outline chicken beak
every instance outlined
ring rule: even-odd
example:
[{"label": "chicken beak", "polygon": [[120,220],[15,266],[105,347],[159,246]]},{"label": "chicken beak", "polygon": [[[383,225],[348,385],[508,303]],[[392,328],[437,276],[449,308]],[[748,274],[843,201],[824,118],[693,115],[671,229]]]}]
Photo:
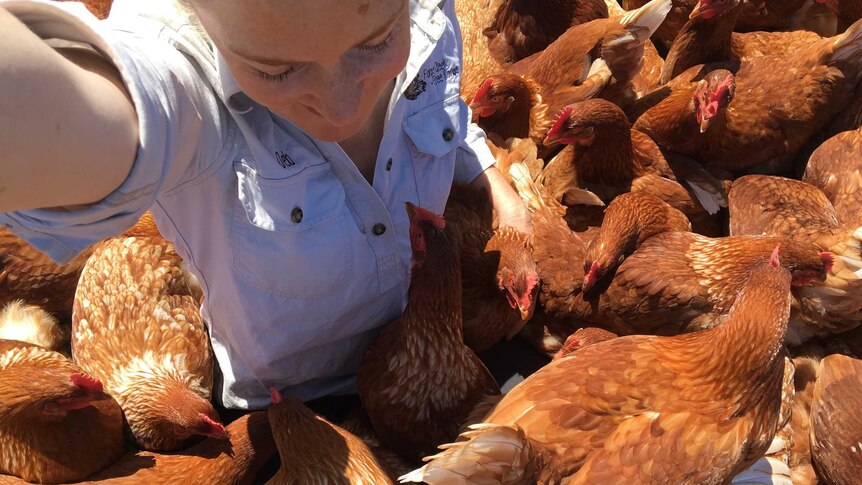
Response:
[{"label": "chicken beak", "polygon": [[556,145],[560,143],[559,138],[560,140],[560,137],[558,133],[550,133],[544,138],[543,142],[543,146],[549,147],[552,146]]},{"label": "chicken beak", "polygon": [[695,7],[690,14],[689,19],[692,20],[698,18],[703,18],[705,21],[715,16],[716,13],[714,9],[708,6],[706,7],[702,7],[702,2],[698,2]]},{"label": "chicken beak", "polygon": [[711,124],[712,120],[712,118],[708,118],[704,117],[701,121],[700,126],[700,133],[705,133],[709,128]]}]

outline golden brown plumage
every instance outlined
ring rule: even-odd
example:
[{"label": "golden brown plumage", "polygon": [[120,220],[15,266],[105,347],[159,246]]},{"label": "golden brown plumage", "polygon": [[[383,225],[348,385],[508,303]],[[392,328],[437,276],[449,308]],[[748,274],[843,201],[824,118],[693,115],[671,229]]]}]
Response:
[{"label": "golden brown plumage", "polygon": [[619,19],[599,19],[570,28],[543,51],[510,66],[505,72],[494,75],[485,80],[476,92],[471,104],[476,122],[488,132],[495,133],[504,139],[509,137],[530,138],[539,146],[552,123],[554,114],[566,105],[595,96],[607,86],[614,76],[613,91],[621,98],[625,96],[627,87],[642,67],[644,41],[665,16],[671,0],[653,0],[650,4]]},{"label": "golden brown plumage", "polygon": [[834,354],[822,359],[814,391],[811,410],[811,449],[812,459],[819,476],[828,483],[836,485],[844,485],[857,484],[862,476],[862,459],[860,459],[860,432],[862,432],[862,421],[858,412],[860,395],[862,395],[862,361],[842,355]]},{"label": "golden brown plumage", "polygon": [[206,483],[232,485],[242,485],[251,484],[269,458],[275,454],[276,450],[271,427],[266,412],[254,412],[242,416],[225,427],[230,439],[208,438],[176,454],[164,454],[141,451],[126,454],[112,466],[93,476],[84,484],[117,485],[145,485],[167,483]]},{"label": "golden brown plumage", "polygon": [[464,343],[477,352],[486,350],[504,338],[511,339],[532,316],[538,291],[539,275],[532,257],[527,235],[509,227],[494,227],[489,200],[484,191],[478,192],[467,186],[455,184],[452,188],[444,215],[448,227],[459,250],[462,272],[462,308]]},{"label": "golden brown plumage", "polygon": [[782,252],[781,263],[793,273],[796,295],[805,288],[801,286],[826,279],[827,264],[816,245],[780,237],[740,236],[721,238],[710,238],[687,232],[666,232],[649,238],[621,264],[606,292],[590,301],[577,300],[572,312],[584,321],[602,324],[621,334],[660,332],[664,335],[713,327],[725,318],[752,268],[769,254],[772,248],[780,243]]},{"label": "golden brown plumage", "polygon": [[83,271],[74,303],[72,346],[75,362],[104,382],[107,391],[118,400],[139,446],[143,449],[161,451],[175,450],[187,445],[194,436],[224,436],[224,429],[210,402],[213,374],[209,340],[199,313],[199,306],[187,284],[180,267],[181,259],[172,244],[158,237],[118,237],[105,242],[94,252]]},{"label": "golden brown plumage", "polygon": [[570,27],[601,18],[608,18],[608,8],[604,0],[510,0],[501,4],[493,23],[483,32],[488,38],[489,50],[502,65],[510,64],[543,50]]},{"label": "golden brown plumage", "polygon": [[[758,166],[771,171],[786,169],[803,146],[839,112],[850,99],[862,71],[862,21],[841,35],[819,41],[788,56],[764,56],[740,63],[735,75],[735,92],[728,104],[710,91],[700,115],[710,115],[712,119],[705,133],[699,133],[691,118],[693,94],[684,95],[684,89],[678,89],[639,117],[634,127],[650,136],[664,150],[683,154],[727,170],[739,171]],[[699,71],[710,71],[714,66],[695,66],[679,76],[687,83]]]},{"label": "golden brown plumage", "polygon": [[743,3],[739,0],[724,1],[708,0],[700,0],[690,18],[685,24],[674,41],[667,55],[661,77],[662,84],[666,83],[692,66],[706,63],[739,60],[746,60],[761,56],[789,54],[821,39],[816,33],[806,31],[733,33],[734,28],[744,9]]},{"label": "golden brown plumage", "polygon": [[119,458],[125,450],[122,413],[115,400],[103,393],[101,384],[60,354],[32,344],[9,340],[0,340],[0,451],[0,474],[17,476],[31,482],[54,483],[77,481],[105,468]]},{"label": "golden brown plumage", "polygon": [[340,427],[317,415],[300,401],[294,398],[283,399],[273,390],[273,402],[268,411],[276,445],[281,459],[281,468],[267,484],[278,485],[320,483],[345,484],[392,484],[391,480],[368,446],[359,438]]},{"label": "golden brown plumage", "polygon": [[793,483],[799,485],[816,485],[818,481],[811,461],[810,438],[810,414],[814,389],[821,358],[820,356],[810,357],[803,354],[793,359],[795,368],[794,379],[795,392],[791,416],[792,438],[793,442],[789,464],[792,471]]},{"label": "golden brown plumage", "polygon": [[[660,198],[698,221],[698,228],[712,232],[716,219],[710,215],[717,213],[725,202],[717,181],[694,162],[680,161],[672,169],[656,144],[646,135],[632,128],[623,111],[615,105],[603,99],[591,99],[568,106],[558,115],[544,142],[547,146],[561,143],[569,145],[549,162],[537,179],[559,200],[568,206],[574,203],[568,199],[569,191],[575,188],[588,189],[607,203],[620,194],[634,190],[639,190]],[[637,183],[638,178],[650,175],[657,175],[668,179],[678,186],[675,169],[692,177],[687,183],[696,195],[697,202],[682,186],[672,187],[666,182],[654,183]]]},{"label": "golden brown plumage", "polygon": [[475,403],[485,395],[499,393],[499,388],[491,375],[472,350],[463,344],[460,264],[457,250],[450,234],[445,231],[443,217],[408,203],[411,244],[413,248],[413,267],[407,306],[402,316],[384,327],[375,341],[368,347],[357,376],[357,388],[361,401],[378,436],[384,444],[406,458],[415,460],[421,454],[433,451],[437,445],[453,439]]},{"label": "golden brown plumage", "polygon": [[585,276],[583,290],[586,294],[601,293],[603,284],[607,285],[620,264],[649,238],[664,232],[680,231],[691,232],[691,225],[684,214],[654,196],[637,193],[627,193],[615,198],[607,207],[601,229],[588,245],[585,254],[583,265]]},{"label": "golden brown plumage", "polygon": [[822,190],[833,206],[838,220],[849,225],[862,225],[862,130],[854,130],[840,133],[831,138],[818,147],[811,156],[806,167],[802,180]]},{"label": "golden brown plumage", "polygon": [[[409,478],[438,484],[451,470],[473,482],[499,475],[522,476],[526,479],[507,483],[528,483],[529,478],[542,483],[600,484],[651,483],[722,483],[750,465],[766,451],[777,428],[784,372],[783,341],[790,309],[790,276],[787,270],[762,263],[754,268],[724,325],[709,330],[673,337],[637,336],[623,337],[592,345],[544,367],[507,393],[475,433],[496,431],[506,435],[473,454],[477,438],[454,444]],[[505,461],[491,455],[497,450],[518,450],[517,459]]]},{"label": "golden brown plumage", "polygon": [[[64,264],[59,264],[7,229],[0,228],[0,307],[19,299],[30,305],[37,305],[53,315],[63,322],[67,322],[71,316],[75,291],[82,268],[97,245],[90,246]],[[152,216],[148,211],[128,230],[123,234],[130,235],[159,234]]]},{"label": "golden brown plumage", "polygon": [[794,312],[792,341],[817,333],[845,331],[856,327],[862,317],[862,252],[862,231],[855,227],[840,224],[830,202],[819,189],[800,181],[778,177],[751,175],[736,180],[730,193],[731,234],[759,234],[788,237],[814,244],[821,250],[833,253],[833,265],[824,283],[800,289],[795,294],[800,299],[798,311]]},{"label": "golden brown plumage", "polygon": [[488,40],[483,31],[493,23],[497,11],[505,0],[455,0],[455,9],[461,31],[463,43],[463,70],[461,78],[460,91],[462,98],[469,103],[482,82],[489,76],[505,68],[491,54],[488,48]]}]

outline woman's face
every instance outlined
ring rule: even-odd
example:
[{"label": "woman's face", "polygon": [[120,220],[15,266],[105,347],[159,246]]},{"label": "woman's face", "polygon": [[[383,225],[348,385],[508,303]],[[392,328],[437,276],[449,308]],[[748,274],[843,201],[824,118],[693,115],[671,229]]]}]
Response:
[{"label": "woman's face", "polygon": [[355,134],[364,124],[385,87],[405,66],[410,51],[409,14],[406,0],[193,0],[193,6],[203,25],[223,56],[241,89],[253,100],[293,122],[314,138],[329,141],[341,141]]}]

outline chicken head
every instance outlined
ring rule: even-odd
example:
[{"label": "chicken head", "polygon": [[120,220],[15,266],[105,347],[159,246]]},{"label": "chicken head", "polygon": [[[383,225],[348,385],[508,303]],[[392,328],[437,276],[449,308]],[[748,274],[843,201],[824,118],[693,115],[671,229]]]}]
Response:
[{"label": "chicken head", "polygon": [[734,74],[724,69],[719,69],[710,72],[699,82],[693,96],[696,117],[701,133],[705,133],[709,128],[715,119],[722,115],[735,96],[736,87]]},{"label": "chicken head", "polygon": [[740,0],[700,0],[690,14],[689,19],[699,19],[707,20],[723,14],[740,4]]},{"label": "chicken head", "polygon": [[475,94],[470,106],[474,113],[474,117],[487,118],[499,112],[504,113],[508,111],[516,101],[529,103],[530,97],[530,91],[523,79],[519,76],[507,73],[499,73],[486,79]]},{"label": "chicken head", "polygon": [[582,348],[601,342],[613,339],[619,336],[609,331],[595,327],[585,327],[579,329],[568,337],[560,350],[554,355],[553,360],[556,360],[571,354]]}]

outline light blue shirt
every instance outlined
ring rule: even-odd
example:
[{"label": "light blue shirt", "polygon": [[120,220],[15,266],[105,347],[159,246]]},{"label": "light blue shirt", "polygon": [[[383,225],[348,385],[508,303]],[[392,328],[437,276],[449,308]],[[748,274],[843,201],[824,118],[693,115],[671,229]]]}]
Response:
[{"label": "light blue shirt", "polygon": [[100,23],[75,4],[28,0],[0,0],[8,9],[44,39],[57,38],[90,45],[115,62],[127,85],[140,121],[140,148],[132,171],[121,187],[97,204],[75,211],[34,210],[0,214],[0,222],[58,261],[65,261],[90,244],[129,228],[145,210],[151,210],[161,231],[201,281],[206,297],[201,309],[224,380],[215,393],[228,407],[261,408],[268,405],[270,385],[306,401],[326,394],[350,392],[364,351],[381,326],[398,317],[406,305],[411,252],[404,203],[408,201],[442,214],[452,181],[469,182],[494,162],[481,130],[469,122],[469,110],[460,98],[461,38],[452,1],[410,0],[411,51],[407,65],[398,78],[389,104],[372,187],[337,144],[314,140],[288,121],[253,102],[242,93],[215,50],[178,17],[170,0],[116,0],[109,20]]}]

